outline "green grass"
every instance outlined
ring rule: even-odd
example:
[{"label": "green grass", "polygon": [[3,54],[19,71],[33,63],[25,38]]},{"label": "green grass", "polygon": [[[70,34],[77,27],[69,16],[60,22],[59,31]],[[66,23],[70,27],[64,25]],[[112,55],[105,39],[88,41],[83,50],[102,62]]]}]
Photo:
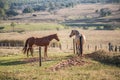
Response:
[{"label": "green grass", "polygon": [[[0,80],[119,80],[120,78],[119,73],[120,75],[120,68],[112,65],[103,64],[103,63],[95,61],[89,58],[82,58],[82,59],[91,63],[88,64],[87,62],[85,65],[79,66],[74,66],[63,68],[57,71],[53,71],[55,72],[49,70],[50,67],[53,66],[58,63],[69,58],[71,56],[73,56],[73,54],[69,53],[48,53],[50,60],[42,62],[42,66],[40,68],[38,62],[26,62],[23,60],[27,59],[26,56],[21,54],[15,55],[10,56],[0,57]],[[39,56],[37,55],[39,54],[35,54],[35,57]],[[33,57],[29,57],[28,59],[31,58]]]},{"label": "green grass", "polygon": [[[20,24],[15,23],[15,30],[19,30],[32,31],[45,30],[53,30],[60,29],[64,29],[64,26],[60,25],[61,24],[49,23],[18,23]],[[11,32],[13,28],[9,25],[12,23],[3,23],[5,24],[0,24],[0,26],[3,26],[5,28],[2,30],[9,31],[11,30]]]}]

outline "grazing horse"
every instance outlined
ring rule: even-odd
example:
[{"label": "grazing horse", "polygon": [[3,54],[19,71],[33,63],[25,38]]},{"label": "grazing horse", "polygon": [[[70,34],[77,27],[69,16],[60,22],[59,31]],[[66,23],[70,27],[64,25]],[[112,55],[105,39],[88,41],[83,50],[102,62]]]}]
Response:
[{"label": "grazing horse", "polygon": [[28,52],[27,53],[27,58],[28,56],[29,51],[30,51],[32,56],[33,56],[33,45],[42,46],[46,47],[44,49],[44,56],[46,59],[47,55],[47,47],[49,44],[51,40],[56,39],[58,42],[59,40],[59,39],[57,35],[58,34],[54,34],[50,35],[40,38],[31,37],[26,40],[25,45],[23,49],[24,53]]},{"label": "grazing horse", "polygon": [[83,51],[83,46],[86,41],[86,39],[84,35],[79,33],[80,32],[76,30],[72,30],[69,36],[70,37],[75,36],[74,43],[75,45],[72,46],[76,46],[76,55],[77,53],[79,57],[81,55],[82,57]]}]

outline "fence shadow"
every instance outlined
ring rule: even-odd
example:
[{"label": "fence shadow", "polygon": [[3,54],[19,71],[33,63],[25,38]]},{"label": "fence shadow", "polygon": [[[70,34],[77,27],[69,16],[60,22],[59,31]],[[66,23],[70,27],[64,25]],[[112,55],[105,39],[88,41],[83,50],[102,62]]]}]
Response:
[{"label": "fence shadow", "polygon": [[26,64],[26,62],[22,61],[13,61],[9,62],[0,62],[0,66],[8,66],[17,65]]},{"label": "fence shadow", "polygon": [[8,60],[1,60],[0,62],[0,66],[7,66],[18,65],[25,64],[29,63],[36,62],[39,60],[36,56],[35,58],[23,58],[19,60],[14,60],[14,59],[10,61]]}]

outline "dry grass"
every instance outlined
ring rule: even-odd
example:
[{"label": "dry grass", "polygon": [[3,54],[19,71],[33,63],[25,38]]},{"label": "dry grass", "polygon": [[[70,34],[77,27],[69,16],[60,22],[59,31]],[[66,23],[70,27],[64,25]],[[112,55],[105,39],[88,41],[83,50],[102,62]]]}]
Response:
[{"label": "dry grass", "polygon": [[[94,46],[98,44],[99,48],[101,43],[103,45],[103,49],[107,49],[108,43],[109,42],[113,43],[115,45],[120,45],[120,34],[119,36],[120,31],[118,30],[92,30],[85,30],[78,28],[71,28],[69,29],[63,29],[58,31],[56,30],[32,31],[28,31],[21,33],[14,32],[8,33],[0,33],[0,40],[6,40],[4,39],[13,40],[24,40],[24,41],[28,38],[32,36],[36,37],[40,37],[45,36],[51,34],[57,33],[59,38],[60,38],[60,42],[62,46],[62,50],[61,50],[58,48],[48,48],[48,55],[51,59],[48,61],[43,61],[42,63],[42,67],[38,67],[38,62],[27,63],[23,61],[26,59],[26,55],[23,55],[21,51],[22,51],[22,48],[17,48],[19,49],[14,48],[6,49],[0,49],[0,55],[3,54],[5,54],[4,55],[0,57],[0,80],[42,80],[40,79],[45,80],[119,80],[120,78],[119,76],[120,72],[120,68],[115,66],[112,66],[100,63],[101,62],[94,61],[90,59],[82,58],[82,60],[84,60],[88,62],[91,62],[91,64],[89,64],[81,66],[74,66],[65,68],[58,71],[53,72],[51,71],[47,71],[46,69],[50,68],[50,67],[59,63],[63,60],[65,60],[69,58],[69,56],[73,56],[72,43],[73,38],[69,38],[69,35],[72,29],[76,29],[78,30],[86,36],[87,41],[85,45],[84,52],[84,54],[91,53],[89,52],[94,51]],[[104,4],[82,5],[82,4],[73,8],[67,9],[62,9],[57,12],[56,15],[50,14],[47,12],[34,13],[38,15],[37,17],[33,17],[32,14],[28,14],[16,16],[16,18],[20,18],[22,17],[23,19],[17,21],[20,22],[24,22],[28,23],[32,21],[33,22],[39,22],[43,21],[47,22],[46,20],[50,21],[50,19],[56,20],[55,19],[63,21],[65,18],[70,19],[82,18],[84,16],[89,14],[89,17],[93,16],[90,14],[93,13],[97,9],[108,7],[114,11],[117,10],[119,5],[112,4],[102,5]],[[35,52],[35,57],[38,57],[38,49],[36,49]],[[90,46],[90,50],[87,49],[88,43]],[[25,17],[29,17],[29,21],[27,18]],[[42,54],[43,52],[43,47],[42,49]],[[92,15],[95,16],[97,15]],[[33,23],[36,24],[38,23]]]},{"label": "dry grass", "polygon": [[[115,11],[119,9],[119,4],[82,4],[78,5],[72,8],[68,8],[62,9],[56,11],[56,14],[49,14],[51,13],[44,11],[46,12],[36,12],[32,14],[37,14],[37,17],[32,16],[31,12],[30,14],[22,14],[11,18],[14,18],[12,19],[16,18],[17,19],[13,21],[28,23],[31,22],[57,22],[55,21],[59,22],[64,21],[66,19],[80,19],[86,17],[84,16],[89,17],[95,17],[99,15],[95,13],[95,10],[100,10],[102,8],[108,8],[112,10],[113,11]],[[116,15],[109,16],[112,17],[118,18],[119,14],[119,13]]]},{"label": "dry grass", "polygon": [[[20,33],[0,33],[0,40],[6,40],[4,39],[12,40],[10,39],[15,40],[24,40],[24,41],[28,38],[32,36],[37,37],[41,37],[51,34],[57,33],[60,39],[60,43],[62,44],[62,50],[68,52],[69,52],[70,49],[72,49],[72,40],[74,39],[70,38],[69,39],[69,35],[72,29],[67,29],[65,30],[59,30],[61,31],[54,30],[38,31],[31,31]],[[119,43],[120,39],[119,30],[108,30],[110,31],[104,30],[84,30],[76,28],[72,28],[75,29],[76,29],[80,31],[80,33],[83,33],[86,37],[87,40],[85,46],[85,51],[89,50],[87,49],[88,43],[91,47],[90,48],[94,50],[95,45],[97,45],[99,48],[101,44],[103,47],[103,49],[107,49],[108,43],[110,42],[114,45],[118,45],[119,47],[120,43],[120,41]]]}]

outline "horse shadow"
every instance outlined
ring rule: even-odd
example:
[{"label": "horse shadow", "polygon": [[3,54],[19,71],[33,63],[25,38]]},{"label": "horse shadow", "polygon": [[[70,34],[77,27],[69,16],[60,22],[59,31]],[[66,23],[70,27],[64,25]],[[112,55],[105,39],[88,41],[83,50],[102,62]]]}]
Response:
[{"label": "horse shadow", "polygon": [[10,66],[15,65],[26,64],[26,62],[22,61],[13,61],[9,62],[0,62],[0,66]]}]

